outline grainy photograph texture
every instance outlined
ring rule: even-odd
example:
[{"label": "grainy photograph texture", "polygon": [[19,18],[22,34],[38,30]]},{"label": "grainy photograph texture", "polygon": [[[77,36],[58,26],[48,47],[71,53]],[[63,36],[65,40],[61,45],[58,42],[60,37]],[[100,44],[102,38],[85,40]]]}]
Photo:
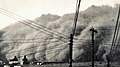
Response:
[{"label": "grainy photograph texture", "polygon": [[0,0],[0,67],[120,67],[120,13],[120,0]]}]

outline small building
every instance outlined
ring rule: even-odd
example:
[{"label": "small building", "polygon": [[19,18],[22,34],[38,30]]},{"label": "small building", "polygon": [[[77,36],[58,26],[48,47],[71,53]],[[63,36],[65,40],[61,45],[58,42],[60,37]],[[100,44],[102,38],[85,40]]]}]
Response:
[{"label": "small building", "polygon": [[14,58],[9,60],[9,64],[8,65],[4,65],[4,67],[22,67],[19,62],[16,56],[14,56]]},{"label": "small building", "polygon": [[12,65],[10,64],[15,65],[21,64],[18,62],[18,61],[17,57],[15,55],[13,59],[10,59],[9,64]]}]

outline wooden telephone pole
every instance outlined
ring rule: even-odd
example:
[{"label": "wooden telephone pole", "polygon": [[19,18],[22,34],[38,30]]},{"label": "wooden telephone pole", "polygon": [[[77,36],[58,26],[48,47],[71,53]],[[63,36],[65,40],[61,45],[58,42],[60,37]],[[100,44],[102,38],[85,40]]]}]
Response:
[{"label": "wooden telephone pole", "polygon": [[107,65],[107,67],[110,67],[110,60],[109,55],[106,55]]},{"label": "wooden telephone pole", "polygon": [[69,63],[70,63],[69,67],[72,67],[72,56],[73,52],[72,54],[73,48],[72,50],[73,46],[73,36],[74,35],[70,34],[70,42],[69,46],[70,52],[70,56]]},{"label": "wooden telephone pole", "polygon": [[80,4],[81,0],[77,0],[76,5],[76,11],[74,19],[74,25],[73,32],[74,33],[70,34],[70,38],[69,51],[70,55],[69,60],[69,67],[72,67],[72,60],[73,62],[72,57],[73,45],[73,41],[75,33],[77,23],[79,12]]},{"label": "wooden telephone pole", "polygon": [[92,56],[91,61],[92,59],[92,67],[94,67],[94,57],[95,59],[94,54],[94,33],[98,33],[97,32],[93,27],[89,30],[92,32],[92,45],[91,46]]}]

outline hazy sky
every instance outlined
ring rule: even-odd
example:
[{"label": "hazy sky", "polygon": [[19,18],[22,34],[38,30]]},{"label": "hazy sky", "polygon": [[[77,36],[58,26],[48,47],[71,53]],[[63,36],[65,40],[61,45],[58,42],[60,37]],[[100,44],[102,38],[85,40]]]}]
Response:
[{"label": "hazy sky", "polygon": [[[0,24],[0,28],[3,28],[9,25],[10,24],[12,24],[17,21],[13,19],[6,16],[2,14],[1,15],[1,11],[3,14],[3,11],[1,9],[2,8],[6,9],[12,12],[21,16],[29,19],[33,19],[37,17],[41,16],[41,14],[45,14],[49,13],[54,14],[61,15],[61,16],[66,13],[71,13],[75,12],[75,5],[77,4],[75,4],[77,0],[0,0]],[[120,4],[120,0],[82,0],[81,3],[80,11],[82,11],[86,9],[92,5],[109,5],[113,6],[115,4]]]}]

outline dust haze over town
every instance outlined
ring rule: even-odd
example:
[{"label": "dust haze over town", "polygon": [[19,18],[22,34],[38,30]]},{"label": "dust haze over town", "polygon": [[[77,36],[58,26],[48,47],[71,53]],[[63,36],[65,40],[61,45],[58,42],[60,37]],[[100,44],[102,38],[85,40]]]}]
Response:
[{"label": "dust haze over town", "polygon": [[[67,39],[72,31],[74,27],[73,25],[74,19],[74,12],[75,10],[72,11],[73,12],[64,13],[62,14],[64,15],[56,14],[57,13],[40,14],[42,15],[35,18],[32,18],[31,21],[33,21],[37,24],[39,30],[34,29],[29,26],[23,24],[23,22],[30,22],[29,20],[25,19],[20,20],[13,24],[1,29],[0,35],[2,40],[0,43],[0,60],[5,61],[14,57],[15,56],[19,57],[19,60],[20,62],[24,55],[27,55],[27,57],[29,60],[30,61],[51,61],[55,62],[68,61],[69,59],[69,46],[68,48],[69,43],[69,39]],[[73,60],[76,61],[86,61],[86,62],[91,60],[91,54],[89,54],[90,52],[91,34],[89,30],[92,26],[99,32],[96,34],[95,35],[95,56],[97,61],[105,61],[105,54],[106,56],[109,52],[111,46],[112,38],[116,22],[118,12],[118,8],[119,2],[118,2],[113,5],[106,4],[100,5],[91,5],[85,9],[81,11],[80,12],[78,20],[75,36],[75,38],[73,48]],[[119,53],[120,51],[119,49],[117,49],[115,54],[117,54],[114,58],[115,61],[120,61],[119,57],[120,57]],[[49,31],[44,30],[44,28],[39,28],[39,27],[43,26],[51,31],[47,32]],[[55,34],[51,33],[49,32],[55,32],[53,33]],[[2,22],[1,20],[0,18],[0,22]],[[117,39],[120,39],[120,37],[118,36],[119,38]],[[74,9],[76,9],[75,8],[71,8]],[[117,47],[120,48],[120,46]],[[56,34],[57,32],[57,36]]]}]

